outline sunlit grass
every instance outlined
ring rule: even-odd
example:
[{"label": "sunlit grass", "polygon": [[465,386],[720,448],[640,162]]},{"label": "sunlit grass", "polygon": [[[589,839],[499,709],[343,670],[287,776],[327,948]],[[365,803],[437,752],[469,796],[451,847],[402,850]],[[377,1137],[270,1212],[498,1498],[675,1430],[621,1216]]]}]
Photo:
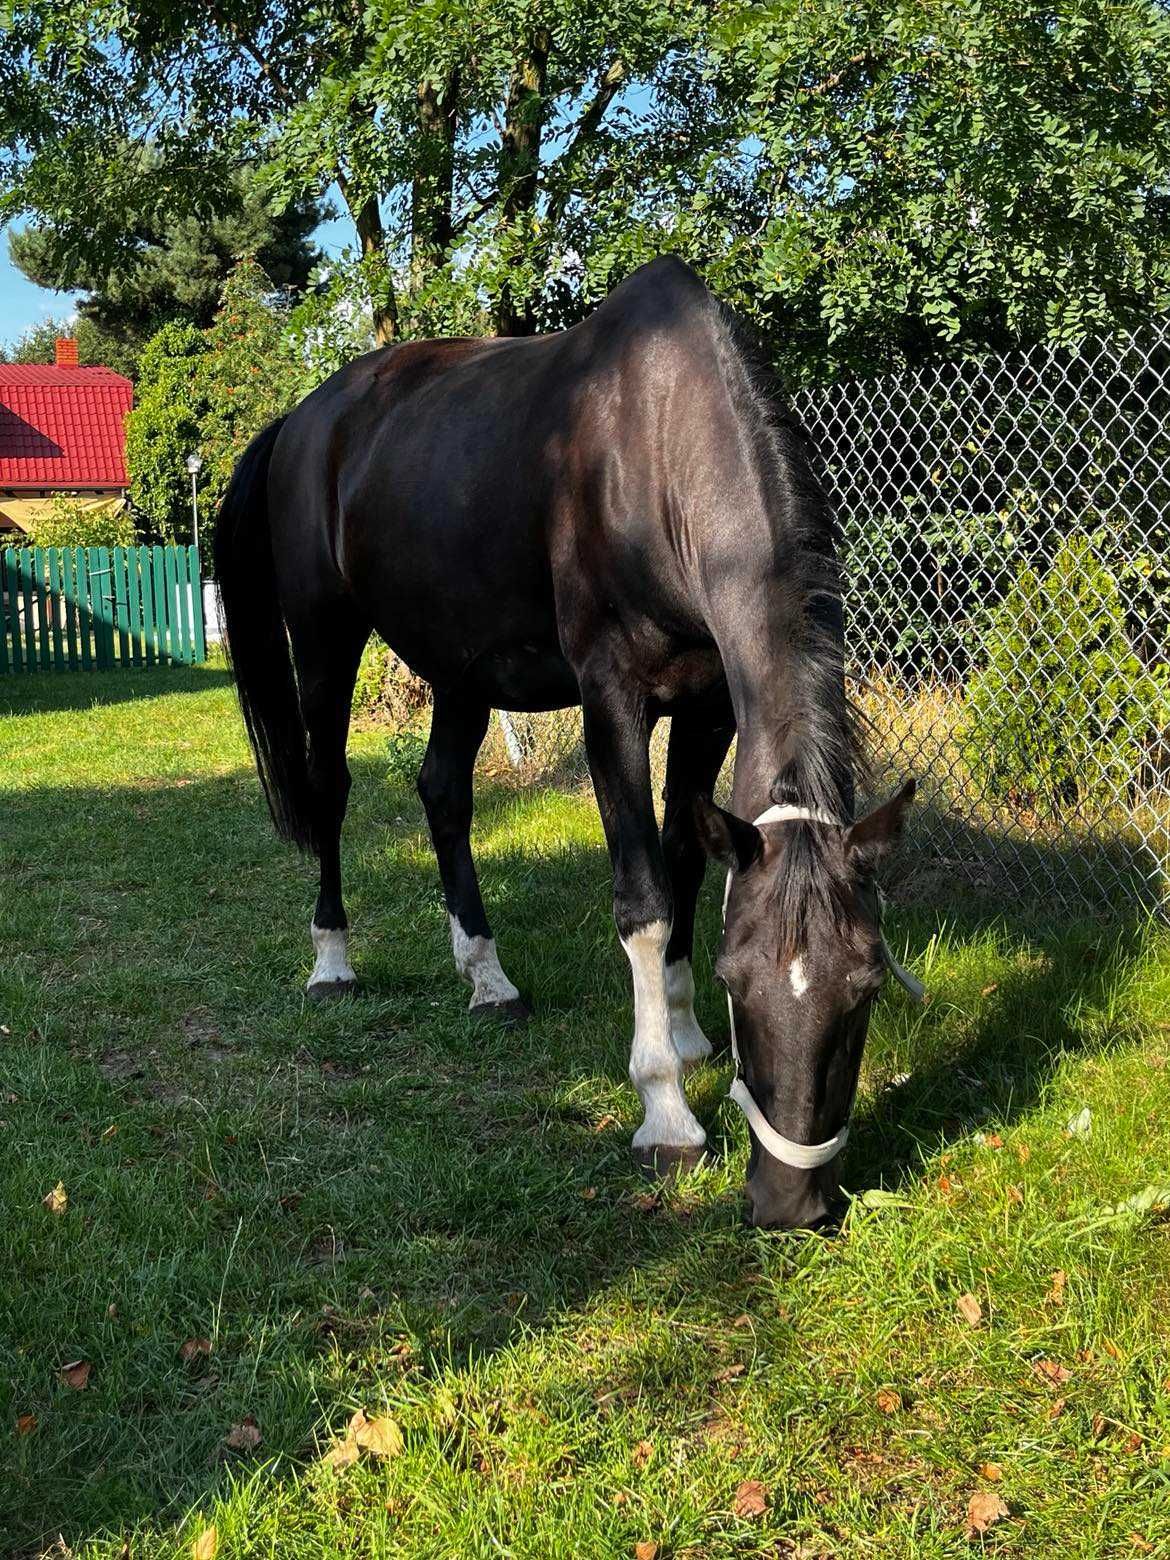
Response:
[{"label": "sunlit grass", "polygon": [[[271,838],[223,677],[199,671],[5,682],[14,712],[0,718],[0,1210],[0,1536],[15,1554],[41,1554],[58,1536],[79,1555],[179,1557],[213,1524],[220,1555],[615,1556],[652,1541],[664,1557],[743,1556],[1143,1555],[1170,1547],[1170,1377],[1166,1236],[1160,1213],[1118,1209],[1132,1195],[1170,1182],[1170,962],[1164,929],[1004,916],[995,923],[897,910],[890,933],[932,992],[924,1011],[893,991],[878,1007],[845,1181],[857,1196],[836,1239],[763,1236],[741,1226],[744,1125],[725,1103],[726,1065],[706,1067],[687,1087],[723,1157],[691,1179],[653,1198],[626,1159],[637,1104],[624,1078],[630,1016],[628,974],[610,922],[608,866],[589,797],[489,788],[481,800],[476,846],[504,963],[538,1008],[523,1034],[469,1026],[418,804],[408,784],[387,780],[378,730],[358,733],[346,864],[355,960],[369,995],[333,1009],[304,1005],[313,869]],[[356,1408],[393,1416],[404,1434],[402,1455],[332,1471],[319,1460]],[[704,901],[699,1015],[716,1036],[726,1021],[707,967],[718,915],[714,882]],[[1009,1512],[980,1539],[967,1538],[967,1501],[979,1490],[997,1490]],[[263,1438],[253,1453],[228,1451],[224,1438],[251,1414]],[[93,1365],[84,1393],[61,1384],[57,1368],[80,1357]],[[736,1516],[737,1488],[762,1483],[767,1511]],[[59,1180],[70,1198],[63,1217],[41,1205]],[[973,1327],[956,1305],[970,1293],[983,1314]],[[192,1337],[211,1345],[186,1364],[178,1351]]]}]

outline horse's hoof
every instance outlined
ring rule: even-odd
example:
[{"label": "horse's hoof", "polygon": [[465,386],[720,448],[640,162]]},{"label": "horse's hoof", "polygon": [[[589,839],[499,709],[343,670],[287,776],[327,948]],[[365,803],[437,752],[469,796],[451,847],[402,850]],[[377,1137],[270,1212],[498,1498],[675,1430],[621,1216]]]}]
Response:
[{"label": "horse's hoof", "polygon": [[695,1147],[689,1146],[655,1145],[643,1148],[634,1147],[632,1151],[636,1165],[645,1178],[655,1181],[672,1181],[696,1169],[710,1157],[710,1149],[704,1144]]},{"label": "horse's hoof", "polygon": [[309,984],[306,988],[306,996],[308,1000],[315,1003],[326,1002],[355,995],[359,990],[359,982],[355,979],[341,979],[332,981],[320,981]]},{"label": "horse's hoof", "polygon": [[524,998],[518,997],[507,1001],[473,1004],[468,1011],[474,1020],[489,1020],[508,1028],[518,1028],[524,1026],[532,1016],[532,1009]]}]

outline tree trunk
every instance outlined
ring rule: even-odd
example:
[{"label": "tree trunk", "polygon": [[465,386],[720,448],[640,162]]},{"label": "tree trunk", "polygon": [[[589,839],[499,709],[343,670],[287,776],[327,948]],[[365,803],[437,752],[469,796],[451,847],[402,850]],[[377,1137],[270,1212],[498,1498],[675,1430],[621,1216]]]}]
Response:
[{"label": "tree trunk", "polygon": [[371,295],[371,310],[375,336],[379,345],[388,345],[398,338],[398,318],[397,303],[385,253],[385,234],[377,198],[371,195],[355,210],[348,179],[340,173],[336,176],[338,187],[349,208],[358,235],[363,259],[381,257],[385,265],[384,274],[374,282],[382,288],[381,295]]},{"label": "tree trunk", "polygon": [[419,84],[418,93],[419,158],[412,188],[411,231],[412,235],[411,268],[412,288],[422,286],[445,256],[452,239],[452,211],[454,180],[454,148],[458,125],[459,69],[455,66],[447,77],[441,103],[434,83],[427,81]]},{"label": "tree trunk", "polygon": [[[518,216],[529,214],[535,207],[539,187],[541,142],[545,113],[545,96],[551,36],[546,28],[537,30],[525,55],[516,63],[509,86],[500,156],[501,223],[506,229]],[[529,305],[515,303],[509,283],[504,281],[496,306],[496,330],[499,335],[532,335],[535,325]]]}]

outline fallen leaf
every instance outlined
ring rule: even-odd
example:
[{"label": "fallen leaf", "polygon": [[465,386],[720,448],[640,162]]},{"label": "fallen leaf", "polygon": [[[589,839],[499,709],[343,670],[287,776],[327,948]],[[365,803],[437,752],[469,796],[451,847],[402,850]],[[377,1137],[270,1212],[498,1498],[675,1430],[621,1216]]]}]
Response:
[{"label": "fallen leaf", "polygon": [[213,1525],[204,1529],[195,1539],[192,1552],[193,1560],[215,1560],[218,1549],[218,1537],[217,1528]]},{"label": "fallen leaf", "polygon": [[1041,1379],[1054,1386],[1061,1386],[1071,1378],[1071,1371],[1057,1361],[1049,1359],[1037,1359],[1032,1361],[1033,1372]]},{"label": "fallen leaf", "polygon": [[1018,1205],[1022,1205],[1024,1201],[1024,1194],[1022,1188],[1016,1185],[1010,1185],[1007,1190],[1007,1194],[1010,1201]]},{"label": "fallen leaf", "polygon": [[1086,1137],[1091,1134],[1092,1126],[1092,1110],[1086,1106],[1069,1118],[1066,1124],[1066,1133],[1071,1136],[1078,1137]]},{"label": "fallen leaf", "polygon": [[993,1524],[1008,1515],[1008,1507],[997,1493],[989,1491],[980,1491],[970,1497],[967,1508],[967,1533],[969,1537],[986,1532]]},{"label": "fallen leaf", "polygon": [[356,1461],[360,1455],[360,1450],[356,1441],[353,1437],[347,1436],[332,1447],[321,1460],[324,1465],[340,1469],[347,1467]]},{"label": "fallen leaf", "polygon": [[1045,1297],[1045,1304],[1052,1305],[1061,1305],[1064,1301],[1064,1294],[1068,1276],[1064,1270],[1056,1270],[1051,1276],[1050,1288]]},{"label": "fallen leaf", "polygon": [[232,1425],[228,1434],[225,1438],[225,1444],[229,1449],[239,1451],[253,1451],[261,1444],[262,1434],[253,1416],[248,1414],[241,1423]]},{"label": "fallen leaf", "polygon": [[404,1444],[402,1433],[398,1423],[392,1418],[385,1416],[368,1419],[359,1411],[351,1421],[350,1430],[361,1449],[381,1457],[395,1457],[402,1452]]},{"label": "fallen leaf", "polygon": [[1134,1530],[1128,1534],[1129,1542],[1134,1549],[1143,1554],[1150,1554],[1155,1552],[1155,1545],[1147,1540],[1144,1536]]},{"label": "fallen leaf", "polygon": [[997,1133],[993,1132],[986,1135],[984,1139],[984,1145],[990,1148],[997,1150],[1003,1148],[1003,1138]]},{"label": "fallen leaf", "polygon": [[58,1374],[62,1382],[73,1390],[79,1391],[86,1390],[92,1367],[91,1362],[80,1360],[75,1360],[60,1367]]},{"label": "fallen leaf", "polygon": [[595,1199],[597,1195],[596,1187],[592,1186],[588,1186],[582,1189],[581,1196],[583,1200],[591,1201]]},{"label": "fallen leaf", "polygon": [[1105,1351],[1112,1358],[1116,1360],[1120,1360],[1122,1356],[1122,1352],[1119,1346],[1111,1339],[1103,1339],[1102,1346]]},{"label": "fallen leaf", "polygon": [[42,1200],[42,1205],[53,1214],[59,1216],[63,1215],[68,1207],[68,1195],[62,1182],[58,1181],[56,1185]]},{"label": "fallen leaf", "polygon": [[744,1373],[745,1367],[742,1363],[737,1363],[729,1366],[718,1372],[712,1377],[712,1381],[719,1383],[725,1382],[741,1375]]},{"label": "fallen leaf", "polygon": [[610,1127],[619,1125],[618,1117],[606,1112],[594,1126],[593,1130],[595,1134],[599,1134]]},{"label": "fallen leaf", "polygon": [[962,1318],[973,1327],[979,1325],[983,1318],[983,1310],[979,1299],[972,1293],[968,1292],[960,1296],[955,1304]]},{"label": "fallen leaf", "polygon": [[1031,1151],[1029,1145],[1025,1143],[1019,1143],[1015,1145],[1015,1151],[1018,1159],[1021,1164],[1028,1162],[1031,1156]]},{"label": "fallen leaf", "polygon": [[1050,1409],[1047,1416],[1050,1421],[1059,1418],[1063,1413],[1066,1406],[1066,1399],[1062,1397],[1055,1400]]},{"label": "fallen leaf", "polygon": [[656,1560],[659,1553],[659,1545],[650,1539],[636,1542],[634,1550],[635,1560]]},{"label": "fallen leaf", "polygon": [[993,1462],[988,1462],[981,1465],[977,1470],[980,1476],[990,1482],[999,1482],[1003,1476],[1002,1466]]},{"label": "fallen leaf", "polygon": [[185,1363],[189,1363],[198,1357],[209,1355],[211,1351],[211,1343],[207,1338],[197,1337],[187,1338],[178,1351],[181,1360]]},{"label": "fallen leaf", "polygon": [[30,1412],[19,1416],[16,1421],[16,1428],[18,1435],[28,1435],[36,1430],[38,1423],[36,1416]]},{"label": "fallen leaf", "polygon": [[637,1443],[632,1455],[632,1461],[635,1468],[644,1468],[653,1455],[653,1446],[649,1441],[643,1440]]},{"label": "fallen leaf", "polygon": [[893,1414],[901,1410],[903,1406],[903,1399],[900,1392],[891,1388],[883,1387],[876,1393],[875,1402],[880,1412],[888,1415]]},{"label": "fallen leaf", "polygon": [[985,998],[998,990],[999,986],[999,982],[991,982],[982,988],[981,992],[981,996]]},{"label": "fallen leaf", "polygon": [[753,1480],[742,1481],[736,1491],[733,1503],[733,1511],[736,1516],[744,1519],[762,1515],[767,1509],[767,1500],[765,1488],[761,1482]]}]

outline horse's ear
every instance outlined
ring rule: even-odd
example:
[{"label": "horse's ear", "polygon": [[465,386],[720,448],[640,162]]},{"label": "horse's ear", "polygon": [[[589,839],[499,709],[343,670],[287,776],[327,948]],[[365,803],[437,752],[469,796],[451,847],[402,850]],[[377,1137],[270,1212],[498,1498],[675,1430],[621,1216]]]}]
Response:
[{"label": "horse's ear", "polygon": [[744,870],[759,858],[763,850],[763,837],[756,826],[719,807],[705,797],[697,796],[694,805],[694,814],[699,840],[708,855],[730,869]]},{"label": "horse's ear", "polygon": [[852,825],[846,833],[844,843],[846,858],[861,870],[871,870],[897,841],[902,831],[905,815],[916,789],[916,780],[911,776],[894,796]]}]

